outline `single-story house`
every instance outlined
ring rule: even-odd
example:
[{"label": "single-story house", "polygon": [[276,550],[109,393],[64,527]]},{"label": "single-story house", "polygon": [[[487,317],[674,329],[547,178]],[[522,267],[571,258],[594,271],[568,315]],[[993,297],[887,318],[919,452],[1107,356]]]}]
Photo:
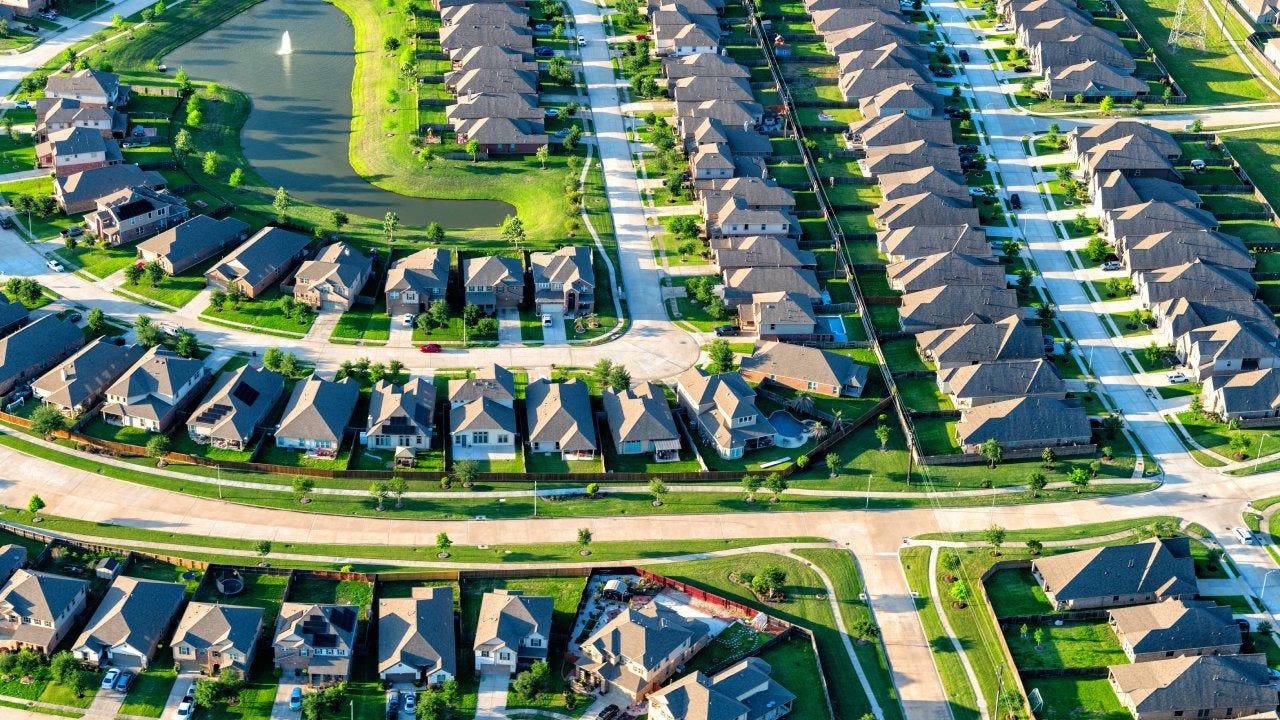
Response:
[{"label": "single-story house", "polygon": [[228,217],[216,220],[207,215],[198,215],[142,242],[137,247],[139,261],[144,263],[157,262],[170,275],[179,274],[226,250],[246,238],[249,226],[238,218]]},{"label": "single-story house", "polygon": [[207,283],[216,289],[229,290],[233,284],[250,299],[260,296],[272,285],[280,280],[302,260],[310,244],[310,239],[303,235],[274,227],[264,227],[205,273]]},{"label": "single-story house", "polygon": [[191,439],[200,444],[210,444],[214,447],[238,450],[245,450],[252,441],[258,429],[283,392],[285,380],[281,374],[264,368],[246,365],[218,379],[188,420],[187,426]]},{"label": "single-story house", "polygon": [[1251,717],[1276,717],[1277,692],[1269,673],[1266,656],[1262,654],[1182,657],[1108,667],[1108,679],[1122,706],[1132,714],[1135,720],[1173,720],[1177,718],[1203,718],[1209,720]]},{"label": "single-story house", "polygon": [[633,387],[621,390],[607,389],[603,392],[602,400],[616,453],[622,455],[653,453],[656,462],[677,461],[682,442],[681,436],[665,394],[659,386],[651,382],[641,382]]},{"label": "single-story house", "polygon": [[6,394],[19,384],[37,377],[84,346],[85,340],[83,332],[74,323],[60,319],[53,315],[46,315],[23,327],[12,334],[0,339],[0,395]]},{"label": "single-story house", "polygon": [[144,354],[145,348],[139,345],[118,346],[104,338],[98,338],[32,383],[32,390],[36,398],[59,409],[66,415],[73,417],[95,405],[109,387],[136,363]]},{"label": "single-story house", "polygon": [[1234,622],[1232,608],[1218,605],[1212,601],[1172,599],[1162,602],[1111,609],[1110,622],[1130,662],[1143,662],[1175,657],[1209,655],[1234,655],[1240,652],[1242,641],[1241,631]]},{"label": "single-story house", "polygon": [[349,377],[339,381],[327,381],[314,374],[297,383],[285,407],[282,418],[274,433],[276,447],[304,449],[310,453],[332,456],[339,451],[359,397],[359,384]]},{"label": "single-story house", "polygon": [[1040,448],[1089,444],[1092,434],[1088,419],[1082,407],[1071,407],[1062,400],[1050,397],[1020,397],[977,406],[964,412],[956,426],[957,439],[965,452],[976,453],[983,442],[993,439],[1005,449],[1026,448]]},{"label": "single-story house", "polygon": [[112,667],[146,670],[162,639],[167,638],[187,593],[184,584],[118,576],[111,584],[86,628],[72,647],[73,654],[82,662],[92,667]]},{"label": "single-story house", "polygon": [[376,611],[379,677],[386,683],[424,683],[437,685],[457,675],[456,631],[452,588],[447,586],[433,587],[414,587],[409,598],[379,598]]},{"label": "single-story house", "polygon": [[756,348],[752,355],[742,358],[740,372],[747,380],[758,384],[770,382],[799,391],[835,397],[860,397],[867,383],[869,367],[856,362],[850,357],[814,348],[771,340]]},{"label": "single-story house", "polygon": [[983,405],[1025,397],[1065,399],[1066,385],[1053,364],[1042,359],[1005,362],[986,362],[939,370],[936,377],[939,390],[950,397],[954,406],[962,411]]},{"label": "single-story house", "polygon": [[1184,537],[1160,539],[1135,544],[1106,546],[1035,559],[1032,563],[1032,575],[1044,591],[1049,603],[1060,611],[1106,608],[1179,599],[1194,599],[1198,592],[1190,541]]}]

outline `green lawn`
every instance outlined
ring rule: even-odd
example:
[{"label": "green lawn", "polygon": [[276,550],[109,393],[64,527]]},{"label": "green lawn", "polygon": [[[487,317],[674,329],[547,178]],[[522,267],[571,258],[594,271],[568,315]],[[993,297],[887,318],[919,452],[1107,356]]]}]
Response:
[{"label": "green lawn", "polygon": [[938,387],[937,383],[933,378],[923,377],[900,378],[895,381],[903,402],[909,410],[924,412],[955,409],[952,402]]},{"label": "green lawn", "polygon": [[243,451],[238,450],[212,447],[212,444],[202,444],[195,442],[184,428],[179,428],[171,435],[171,451],[216,460],[248,462],[252,455],[252,447]]},{"label": "green lawn", "polygon": [[986,583],[987,595],[992,598],[993,609],[998,617],[1052,613],[1054,609],[1047,599],[1044,592],[1033,578],[1029,569],[1006,569],[995,573]]},{"label": "green lawn", "polygon": [[0,173],[7,173],[25,171],[35,168],[35,148],[30,134],[15,132],[11,135],[7,134],[0,134]]},{"label": "green lawn", "polygon": [[916,594],[915,604],[926,639],[932,652],[935,665],[946,695],[954,720],[978,720],[977,702],[974,690],[968,679],[959,655],[955,650],[943,627],[936,607],[932,600],[929,573],[929,561],[932,548],[925,546],[904,547],[899,553],[901,562],[911,590]]},{"label": "green lawn", "polygon": [[258,455],[256,462],[268,464],[336,470],[346,470],[350,450],[344,450],[336,457],[331,459],[311,458],[306,457],[306,451],[281,448],[270,442]]},{"label": "green lawn", "polygon": [[283,295],[278,286],[274,286],[256,299],[244,301],[239,309],[227,304],[219,313],[210,307],[201,312],[201,318],[208,318],[216,321],[240,323],[265,329],[300,334],[306,334],[315,319],[315,313],[308,313],[301,322],[297,319],[285,317],[282,304]]},{"label": "green lawn", "polygon": [[166,646],[158,654],[150,669],[137,675],[124,703],[119,710],[121,714],[155,718],[161,717],[169,695],[177,678],[177,674],[173,664],[171,650]]},{"label": "green lawn", "polygon": [[1234,454],[1229,445],[1233,436],[1239,436],[1248,442],[1244,454],[1246,459],[1256,457],[1258,453],[1259,443],[1263,441],[1263,435],[1271,435],[1268,439],[1278,444],[1271,446],[1265,446],[1261,449],[1263,455],[1280,450],[1280,438],[1273,432],[1268,433],[1269,428],[1231,430],[1224,424],[1213,422],[1206,418],[1196,419],[1190,410],[1177,415],[1179,421],[1195,441],[1207,449],[1229,458]]},{"label": "green lawn", "polygon": [[372,587],[370,583],[359,581],[337,581],[320,578],[300,577],[295,579],[288,592],[287,601],[314,604],[336,604],[353,605],[361,609],[361,620],[367,619],[366,610],[372,600]]},{"label": "green lawn", "polygon": [[[56,236],[65,228],[84,223],[81,216],[68,217],[56,212],[51,216],[43,219],[35,215],[15,217],[15,222],[21,230],[29,235],[29,239],[48,239]],[[37,197],[53,195],[53,182],[51,177],[41,177],[34,179],[16,181],[0,184],[0,193],[4,198],[5,203],[10,203],[16,194],[27,194]]]},{"label": "green lawn", "polygon": [[[167,275],[156,285],[152,286],[146,278],[141,280],[135,285],[125,284],[121,287],[129,292],[146,297],[172,307],[181,308],[195,298],[206,286],[204,274],[219,259],[215,258],[178,275],[171,276]],[[225,315],[230,311],[225,309],[218,317]]]},{"label": "green lawn", "polygon": [[525,456],[525,471],[532,473],[598,473],[603,472],[603,458],[599,456],[592,460],[569,461],[562,459],[557,453],[530,453]]},{"label": "green lawn", "polygon": [[930,455],[949,454],[955,454],[960,452],[959,442],[956,438],[956,430],[957,420],[945,418],[918,418],[912,422],[915,427],[917,439],[923,452]]},{"label": "green lawn", "polygon": [[386,313],[385,298],[379,292],[379,302],[374,306],[355,306],[350,311],[343,313],[331,335],[333,339],[355,340],[376,342],[389,340],[391,319]]},{"label": "green lawn", "polygon": [[145,445],[151,434],[146,430],[140,428],[119,426],[106,423],[100,416],[80,428],[80,433],[96,438],[116,442],[139,445]]},{"label": "green lawn", "polygon": [[1106,622],[1092,623],[1069,623],[1059,626],[1051,624],[1039,627],[1044,631],[1043,644],[1037,649],[1034,637],[1035,627],[1030,627],[1026,638],[1021,635],[1018,628],[1006,628],[1005,638],[1015,662],[1020,669],[1093,667],[1126,664],[1127,658],[1116,637]]},{"label": "green lawn", "polygon": [[60,258],[69,270],[79,268],[96,278],[103,279],[135,262],[137,258],[136,250],[132,247],[113,248],[100,245],[88,246],[81,244],[74,249],[62,248],[55,250],[55,254]]},{"label": "green lawn", "polygon": [[[758,656],[770,665],[772,678],[797,696],[787,717],[791,720],[825,720],[829,717],[820,682],[817,661],[812,647],[805,639],[794,637],[765,651]],[[901,714],[890,714],[899,707],[895,701],[892,706],[882,705],[887,717],[897,717]]]},{"label": "green lawn", "polygon": [[1077,679],[1073,678],[1038,678],[1027,680],[1024,684],[1028,692],[1038,688],[1045,706],[1037,713],[1037,717],[1046,720],[1078,720],[1085,717],[1095,720],[1131,720],[1132,716],[1120,703],[1106,678]]}]

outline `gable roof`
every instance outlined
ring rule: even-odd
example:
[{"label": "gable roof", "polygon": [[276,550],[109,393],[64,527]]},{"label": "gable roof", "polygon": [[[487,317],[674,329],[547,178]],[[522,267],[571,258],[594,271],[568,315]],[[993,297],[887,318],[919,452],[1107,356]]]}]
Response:
[{"label": "gable roof", "polygon": [[763,267],[750,267],[727,270],[723,272],[726,299],[749,297],[758,293],[778,291],[797,293],[818,301],[822,296],[814,271],[802,268],[781,267],[777,268]]},{"label": "gable roof", "polygon": [[[284,602],[280,609],[272,644],[279,649],[295,649],[306,647],[312,650],[308,663],[311,673],[345,676],[349,673],[351,660],[354,653],[358,616],[358,607],[351,605],[315,604]],[[323,654],[314,652],[314,648],[331,648],[346,651],[341,654]]]},{"label": "gable roof", "polygon": [[1110,679],[1119,692],[1126,694],[1138,713],[1154,714],[1203,708],[1236,708],[1239,712],[1249,708],[1266,708],[1273,711],[1276,706],[1276,690],[1269,678],[1265,654],[1244,655],[1190,656],[1109,667]]},{"label": "gable roof", "polygon": [[905,292],[913,292],[946,285],[980,285],[1000,288],[1007,284],[1003,265],[996,258],[971,256],[949,252],[903,260],[887,266],[887,277],[891,286],[899,288]]},{"label": "gable roof", "polygon": [[159,643],[186,595],[186,588],[183,584],[136,578],[122,575],[114,579],[86,628],[75,643],[74,648],[87,648],[95,652],[122,646],[128,646],[146,655]]},{"label": "gable roof", "polygon": [[993,322],[1021,312],[1015,292],[1009,289],[975,285],[948,285],[931,289],[908,293],[902,296],[898,314],[904,327],[924,326],[933,329],[969,324]]},{"label": "gable roof", "polygon": [[452,260],[452,253],[449,249],[426,248],[394,262],[388,272],[384,288],[386,292],[413,290],[421,295],[442,294],[447,288]]},{"label": "gable roof", "polygon": [[1040,397],[1021,397],[978,406],[963,413],[955,429],[962,445],[979,444],[993,438],[1002,445],[1042,448],[1087,441],[1091,435],[1090,423],[1082,407],[1071,407],[1060,399]]},{"label": "gable roof", "polygon": [[477,258],[468,258],[463,260],[462,271],[464,285],[468,287],[478,286],[489,287],[500,285],[523,285],[524,272],[519,259],[496,256],[485,256]]},{"label": "gable roof", "polygon": [[359,386],[349,377],[337,382],[325,380],[313,374],[297,383],[285,407],[282,418],[275,432],[275,437],[326,440],[336,444],[340,444],[359,397]]},{"label": "gable roof", "polygon": [[877,243],[881,251],[890,257],[899,256],[906,258],[920,257],[945,252],[956,252],[977,256],[990,255],[991,249],[984,227],[969,225],[918,225],[883,231],[877,235]]},{"label": "gable roof", "polygon": [[161,346],[155,346],[147,351],[139,361],[115,383],[107,391],[109,395],[131,398],[141,395],[156,395],[172,397],[193,378],[203,372],[204,366],[200,360],[183,358]]},{"label": "gable roof", "polygon": [[199,406],[192,413],[187,426],[208,428],[209,437],[246,441],[252,437],[256,429],[263,421],[283,391],[285,382],[282,374],[264,368],[246,365],[226,375],[213,386]]},{"label": "gable roof", "polygon": [[1153,303],[1177,297],[1203,301],[1252,299],[1259,285],[1247,271],[1217,266],[1197,260],[1191,262],[1138,274],[1137,281],[1143,295]]},{"label": "gable roof", "polygon": [[1049,91],[1056,96],[1061,94],[1112,95],[1119,93],[1144,94],[1149,90],[1147,83],[1134,77],[1126,72],[1094,60],[1086,60],[1069,66],[1053,69],[1046,82]]},{"label": "gable roof", "polygon": [[758,325],[802,325],[815,326],[817,321],[812,299],[803,294],[791,292],[754,293],[751,300],[752,308]]},{"label": "gable roof", "polygon": [[1234,622],[1232,608],[1207,601],[1171,599],[1158,603],[1111,609],[1110,615],[1117,631],[1136,654],[1192,650],[1217,646],[1234,645],[1241,643],[1241,632]]},{"label": "gable roof", "polygon": [[214,254],[249,229],[249,225],[238,219],[230,216],[217,220],[207,215],[198,215],[140,243],[137,249],[164,257],[172,264],[177,272]]},{"label": "gable roof", "polygon": [[353,298],[361,289],[372,269],[372,259],[370,255],[356,250],[342,242],[336,242],[323,248],[314,259],[304,261],[300,266],[295,276],[295,280],[315,285],[326,283],[340,294]]},{"label": "gable roof", "polygon": [[67,206],[75,206],[126,188],[142,186],[156,188],[166,186],[166,180],[156,171],[143,171],[137,164],[116,164],[92,169],[53,178],[60,197]]},{"label": "gable roof", "polygon": [[76,595],[87,590],[89,582],[54,574],[18,568],[0,590],[0,609],[10,609],[21,617],[50,624],[58,620],[75,599]]},{"label": "gable roof", "polygon": [[1228,267],[1248,271],[1255,268],[1255,259],[1238,237],[1222,233],[1202,230],[1175,230],[1146,236],[1125,237],[1124,257],[1126,268],[1130,273],[1153,270],[1190,263],[1198,260],[1222,267]]},{"label": "gable roof", "polygon": [[433,587],[415,587],[410,598],[380,598],[377,607],[378,671],[383,674],[398,664],[404,664],[428,675],[443,671],[454,677],[457,670],[452,587],[447,586]]},{"label": "gable roof", "polygon": [[1222,376],[1214,375],[1205,381],[1204,391],[1205,395],[1218,395],[1221,399],[1221,411],[1234,415],[1259,411],[1268,412],[1280,408],[1280,368],[1271,367],[1239,372]]},{"label": "gable roof", "polygon": [[616,447],[628,442],[665,441],[674,440],[678,445],[681,436],[675,422],[670,406],[662,389],[652,382],[642,382],[633,387],[620,390],[606,389],[602,395],[602,402]]},{"label": "gable roof", "polygon": [[1153,144],[1135,134],[1095,145],[1079,157],[1080,166],[1090,174],[1102,173],[1114,170],[1127,171],[1148,171],[1161,170],[1172,171],[1172,165],[1168,158]]},{"label": "gable roof", "polygon": [[449,384],[449,403],[468,403],[475,399],[483,397],[494,399],[509,405],[513,403],[515,398],[514,375],[504,367],[494,364],[477,368],[472,378],[462,379],[450,379]]},{"label": "gable roof", "polygon": [[32,383],[32,388],[40,399],[63,408],[74,408],[103,392],[144,355],[145,348],[139,345],[118,346],[104,338],[98,338]]},{"label": "gable roof", "polygon": [[529,383],[526,388],[526,398],[525,402],[528,424],[528,438],[530,442],[557,443],[560,452],[592,452],[598,449],[587,384],[576,378],[564,383],[553,383],[543,378]]},{"label": "gable roof", "polygon": [[873,213],[876,223],[888,229],[914,226],[927,223],[934,223],[946,225],[977,225],[981,222],[978,210],[973,205],[973,200],[966,195],[960,198],[926,191],[917,194],[885,200],[879,204]]},{"label": "gable roof", "polygon": [[[545,638],[550,637],[553,602],[551,597],[525,595],[519,592],[499,589],[485,593],[482,598],[473,647],[477,649],[493,643],[516,650],[524,638],[535,633]],[[537,649],[523,648],[521,654],[534,654]],[[540,655],[545,655],[547,646],[544,642]]]},{"label": "gable roof", "polygon": [[604,624],[582,644],[583,648],[592,648],[607,660],[603,665],[615,665],[618,677],[607,677],[610,681],[619,683],[634,691],[641,689],[647,684],[647,680],[629,671],[625,662],[609,663],[610,659],[626,658],[651,672],[657,671],[682,646],[693,647],[710,635],[710,628],[703,620],[683,616],[665,605],[654,601],[637,608],[628,608]]},{"label": "gable roof", "polygon": [[187,607],[175,630],[171,645],[183,643],[199,650],[214,650],[225,653],[230,648],[246,655],[253,651],[253,645],[264,616],[263,608],[200,602],[190,602]]},{"label": "gable roof", "polygon": [[925,357],[940,365],[965,364],[1002,361],[1033,360],[1043,357],[1043,344],[1040,330],[1023,322],[1020,316],[1013,315],[991,323],[981,323],[942,328],[923,332],[916,336],[917,345]]},{"label": "gable roof", "polygon": [[1131,136],[1137,137],[1150,144],[1166,157],[1181,157],[1181,149],[1179,145],[1168,132],[1134,120],[1112,120],[1090,125],[1078,125],[1068,133],[1069,140],[1079,154],[1083,154],[1098,145]]},{"label": "gable roof", "polygon": [[411,436],[432,434],[436,392],[434,383],[421,377],[415,377],[400,386],[385,379],[373,386],[370,398],[366,431],[367,435],[396,435]]},{"label": "gable roof", "polygon": [[1044,580],[1046,591],[1052,593],[1057,600],[1064,601],[1119,595],[1136,595],[1152,593],[1159,597],[1194,596],[1197,591],[1196,577],[1188,538],[1180,537],[1126,545],[1106,546],[1033,560],[1034,568]]},{"label": "gable roof", "polygon": [[310,239],[300,234],[275,227],[268,226],[258,231],[247,241],[234,250],[213,267],[209,272],[218,274],[227,280],[239,279],[255,288],[267,277],[289,262],[310,245]]},{"label": "gable roof", "polygon": [[818,264],[814,252],[800,250],[795,240],[787,237],[771,236],[730,236],[724,239],[712,241],[716,264],[721,270],[749,267],[777,267],[814,268]]},{"label": "gable roof", "polygon": [[676,720],[733,720],[744,717],[750,720],[769,717],[780,707],[797,699],[793,693],[770,677],[771,667],[759,657],[748,657],[710,677],[697,670],[649,695],[649,701],[663,706],[667,715]]},{"label": "gable roof", "polygon": [[1066,395],[1066,386],[1055,367],[1041,358],[1006,362],[986,362],[940,370],[938,374],[939,383],[949,385],[952,394],[958,398],[1013,398],[1037,395]]},{"label": "gable roof", "polygon": [[595,286],[594,270],[592,264],[592,248],[585,246],[565,246],[553,252],[540,252],[530,253],[530,272],[534,285],[549,283],[570,287],[580,292],[591,292]]},{"label": "gable roof", "polygon": [[[933,193],[964,200],[972,205],[968,187],[965,183],[963,174],[931,166],[925,166],[917,169],[880,174],[877,179],[883,198],[889,200],[926,193]],[[949,223],[931,221],[920,225],[942,226]],[[893,118],[913,118],[904,114],[890,117]]]},{"label": "gable roof", "polygon": [[67,75],[57,74],[49,76],[45,90],[46,96],[79,95],[104,95],[109,102],[114,101],[121,88],[118,75],[104,71],[85,68]]},{"label": "gable roof", "polygon": [[4,329],[21,321],[26,320],[29,316],[29,311],[23,303],[16,301],[11,301],[4,295],[0,293],[0,329]]},{"label": "gable roof", "polygon": [[865,387],[868,375],[868,368],[847,356],[809,347],[773,341],[762,344],[751,356],[743,358],[740,366],[743,371],[748,370],[771,376],[792,378],[842,388],[850,386],[860,388]]},{"label": "gable roof", "polygon": [[60,360],[66,348],[83,344],[84,334],[74,323],[62,320],[53,315],[45,315],[0,340],[0,383],[47,363],[55,354]]}]

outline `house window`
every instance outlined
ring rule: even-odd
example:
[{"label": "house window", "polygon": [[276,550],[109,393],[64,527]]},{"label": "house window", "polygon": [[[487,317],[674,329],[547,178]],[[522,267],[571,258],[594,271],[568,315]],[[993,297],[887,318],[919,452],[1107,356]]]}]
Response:
[{"label": "house window", "polygon": [[393,300],[397,300],[399,297],[399,292],[397,291],[392,291],[388,293],[389,297],[389,299]]},{"label": "house window", "polygon": [[498,434],[496,437],[496,444],[510,444],[510,436],[506,434]]},{"label": "house window", "polygon": [[489,435],[488,431],[478,431],[473,433],[472,440],[474,444],[489,444]]},{"label": "house window", "polygon": [[539,638],[531,638],[528,644],[532,647],[542,647],[542,640]]},{"label": "house window", "polygon": [[501,653],[499,659],[503,661],[507,661],[510,660],[510,654],[506,652],[502,652],[504,653]]},{"label": "house window", "polygon": [[299,650],[299,655],[303,657],[307,656],[308,652],[308,650],[304,647]]},{"label": "house window", "polygon": [[818,387],[818,383],[816,382],[811,381],[807,383],[807,385],[809,390],[816,390]]},{"label": "house window", "polygon": [[490,651],[485,650],[481,650],[483,651],[480,651],[480,655],[482,658],[486,658],[490,657]]}]

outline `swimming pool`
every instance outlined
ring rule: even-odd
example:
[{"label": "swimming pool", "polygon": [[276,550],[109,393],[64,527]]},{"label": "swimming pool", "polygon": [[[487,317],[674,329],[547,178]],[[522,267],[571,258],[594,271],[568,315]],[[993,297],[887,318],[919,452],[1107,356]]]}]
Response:
[{"label": "swimming pool", "polygon": [[788,411],[778,410],[769,415],[769,421],[773,426],[776,432],[778,445],[782,447],[797,447],[804,444],[811,437],[811,432],[808,426],[795,418]]}]

